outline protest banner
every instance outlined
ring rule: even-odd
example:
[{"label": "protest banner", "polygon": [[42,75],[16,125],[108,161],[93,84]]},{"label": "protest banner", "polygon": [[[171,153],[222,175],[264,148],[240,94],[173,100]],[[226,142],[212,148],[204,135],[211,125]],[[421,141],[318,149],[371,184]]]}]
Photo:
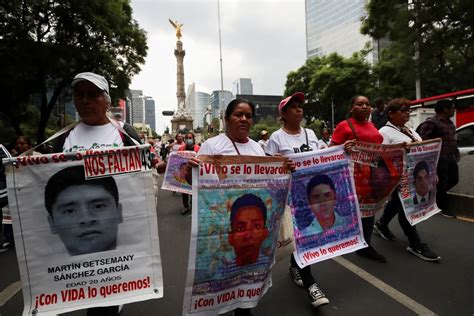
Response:
[{"label": "protest banner", "polygon": [[192,193],[191,178],[191,173],[188,173],[187,166],[187,162],[189,158],[197,156],[194,151],[174,151],[176,152],[171,152],[168,158],[167,163],[164,179],[162,185],[162,189],[167,190],[190,194]]},{"label": "protest banner", "polygon": [[302,267],[361,249],[367,246],[362,233],[361,219],[355,189],[354,182],[349,165],[349,160],[344,151],[343,146],[338,146],[323,150],[292,154],[288,156],[295,164],[296,168],[292,176],[289,202],[294,226],[295,244],[295,259],[298,265]]},{"label": "protest banner", "polygon": [[437,173],[437,165],[442,144],[441,139],[435,139],[421,142],[408,144],[409,150],[406,156],[406,163],[407,167],[402,177],[398,193],[406,216],[408,221],[412,226],[434,215],[440,211],[436,203]]},{"label": "protest banner", "polygon": [[151,171],[151,163],[148,145],[98,151],[92,150],[84,152],[61,153],[36,156],[22,156],[9,159],[6,166],[8,194],[14,227],[15,241],[23,291],[24,307],[23,315],[47,315],[100,306],[118,305],[138,301],[163,297],[162,274],[156,212]]},{"label": "protest banner", "polygon": [[405,149],[404,144],[389,145],[385,145],[370,143],[356,141],[351,154],[351,158],[353,162],[354,175],[357,197],[358,195],[359,206],[362,217],[369,217],[373,216],[379,211],[383,209],[391,194],[396,188],[399,183],[404,169],[404,161]]},{"label": "protest banner", "polygon": [[271,285],[271,274],[281,219],[283,215],[289,188],[290,173],[287,167],[287,159],[282,157],[228,156],[200,156],[201,163],[199,168],[193,168],[193,207],[191,239],[187,279],[183,304],[183,315],[213,315],[240,308],[250,308],[255,307]]}]

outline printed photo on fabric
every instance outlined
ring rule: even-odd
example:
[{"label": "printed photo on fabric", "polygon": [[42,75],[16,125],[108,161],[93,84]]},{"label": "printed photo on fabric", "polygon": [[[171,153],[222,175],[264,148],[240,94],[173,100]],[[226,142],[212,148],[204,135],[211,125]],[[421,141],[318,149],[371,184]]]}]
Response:
[{"label": "printed photo on fabric", "polygon": [[155,203],[148,146],[122,148],[114,150],[55,154],[12,158],[7,165],[7,175],[10,205],[24,297],[24,315],[60,314],[65,312],[99,306],[116,305],[162,297],[163,293],[162,274]]},{"label": "printed photo on fabric", "polygon": [[193,173],[193,196],[197,197],[193,202],[193,219],[187,281],[183,310],[184,314],[200,315],[222,313],[238,308],[250,308],[255,306],[271,285],[271,271],[274,261],[278,235],[288,193],[290,173],[286,165],[287,158],[276,157],[233,156],[200,156],[201,164]]},{"label": "printed photo on fabric", "polygon": [[191,173],[188,169],[187,164],[188,159],[197,155],[194,151],[174,151],[176,152],[171,152],[168,158],[167,163],[166,169],[162,186],[162,189],[184,193],[188,194],[192,194],[191,177]]},{"label": "printed photo on fabric", "polygon": [[437,139],[410,144],[409,151],[406,156],[406,161],[407,167],[402,177],[398,194],[399,194],[407,219],[412,226],[434,215],[440,211],[436,203],[437,173],[437,165],[441,148],[441,140]]},{"label": "printed photo on fabric", "polygon": [[343,254],[351,252],[366,246],[362,233],[359,208],[348,158],[341,146],[312,152],[293,154],[288,157],[297,165],[292,177],[289,204],[291,209],[294,226],[295,244],[295,258],[298,264],[302,267]]}]

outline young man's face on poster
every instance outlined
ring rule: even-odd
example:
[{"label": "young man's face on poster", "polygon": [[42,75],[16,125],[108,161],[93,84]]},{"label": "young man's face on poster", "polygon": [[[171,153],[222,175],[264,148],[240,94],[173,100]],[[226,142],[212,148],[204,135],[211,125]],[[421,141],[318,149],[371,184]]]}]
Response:
[{"label": "young man's face on poster", "polygon": [[49,219],[52,232],[59,235],[66,247],[70,255],[78,255],[109,250],[115,249],[118,230],[118,226],[122,221],[122,207],[106,189],[99,185],[94,185],[83,184],[70,186],[58,193],[52,207]]},{"label": "young man's face on poster", "polygon": [[234,218],[231,223],[231,231],[228,235],[229,243],[234,249],[236,256],[236,262],[237,266],[252,264],[257,261],[260,251],[260,247],[262,243],[268,236],[268,230],[265,226],[265,220],[260,207],[248,205],[238,209]]},{"label": "young man's face on poster", "polygon": [[420,196],[424,196],[429,193],[430,183],[429,174],[425,169],[421,169],[416,175],[414,181],[416,193],[420,195]]},{"label": "young man's face on poster", "polygon": [[389,188],[390,190],[391,176],[390,171],[384,166],[377,167],[371,167],[370,177],[370,181],[372,196],[376,201],[386,196]]},{"label": "young man's face on poster", "polygon": [[313,214],[323,229],[329,228],[334,224],[335,220],[335,213],[334,213],[336,202],[336,196],[334,190],[327,184],[319,184],[311,189],[309,197],[310,207]]}]

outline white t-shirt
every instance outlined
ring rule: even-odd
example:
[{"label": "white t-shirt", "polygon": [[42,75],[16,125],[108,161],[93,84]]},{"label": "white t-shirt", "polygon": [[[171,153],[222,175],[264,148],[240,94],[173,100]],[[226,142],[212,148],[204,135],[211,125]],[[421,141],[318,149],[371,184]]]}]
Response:
[{"label": "white t-shirt", "polygon": [[172,146],[170,150],[172,152],[179,151],[179,148],[186,143],[183,142],[179,143],[175,142]]},{"label": "white t-shirt", "polygon": [[[65,140],[63,147],[63,152],[82,151],[93,149],[99,149],[123,147],[123,142],[119,132],[111,123],[96,126],[88,125],[82,122],[81,122],[73,128]],[[119,122],[120,123],[123,127],[123,122]]]},{"label": "white t-shirt", "polygon": [[265,151],[269,141],[268,139],[266,140],[261,139],[261,140],[258,141],[258,143],[262,148]]},{"label": "white t-shirt", "polygon": [[[381,128],[380,128],[379,132],[382,134],[383,138],[383,144],[396,144],[403,143],[403,142],[410,143],[414,141],[407,135],[401,132],[400,129],[390,122],[387,122],[387,124]],[[416,141],[421,141],[422,139],[420,136],[414,129],[407,127]]]},{"label": "white t-shirt", "polygon": [[[302,146],[309,146],[310,150],[304,150],[307,151],[315,150],[319,149],[319,143],[318,139],[315,134],[311,129],[305,129],[301,128],[299,134],[289,134],[282,129],[284,128],[280,128],[280,129],[273,133],[270,138],[266,149],[266,153],[272,155],[279,153],[279,154],[286,155],[294,153],[302,152]],[[307,142],[306,137],[305,130],[307,134],[308,140]]]},{"label": "white t-shirt", "polygon": [[[238,155],[238,154],[232,142],[229,137],[225,134],[221,134],[205,141],[202,145],[197,155]],[[241,155],[260,156],[266,156],[263,150],[259,144],[253,140],[249,138],[248,142],[244,143],[234,142],[237,148]]]},{"label": "white t-shirt", "polygon": [[331,139],[328,139],[330,140],[326,142],[322,139],[321,139],[318,141],[319,149],[322,149],[329,148],[329,145],[331,141]]}]

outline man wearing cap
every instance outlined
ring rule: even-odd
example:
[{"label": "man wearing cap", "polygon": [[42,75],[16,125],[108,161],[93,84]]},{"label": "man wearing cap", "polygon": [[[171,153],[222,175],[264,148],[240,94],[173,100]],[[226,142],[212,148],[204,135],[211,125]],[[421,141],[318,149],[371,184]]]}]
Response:
[{"label": "man wearing cap", "polygon": [[[90,72],[84,72],[76,75],[71,84],[73,91],[73,101],[80,117],[81,121],[65,134],[60,137],[55,147],[56,152],[65,151],[63,152],[82,151],[92,149],[98,149],[113,148],[136,145],[132,139],[140,143],[140,138],[134,129],[130,124],[110,120],[107,115],[107,111],[111,104],[111,99],[109,93],[109,85],[107,81],[103,76]],[[119,312],[119,306],[108,306],[106,307],[90,308],[86,311],[88,316],[116,316]]]},{"label": "man wearing cap", "polygon": [[[132,138],[140,142],[140,138],[132,126],[126,123],[114,121],[115,125],[110,121],[106,114],[111,104],[111,99],[109,93],[109,86],[107,81],[103,76],[89,72],[84,72],[76,75],[72,82],[73,94],[73,101],[81,120],[74,128],[60,138],[56,144],[55,151],[82,151],[92,149],[114,148],[118,147],[135,145]],[[119,126],[123,128],[124,133],[118,129]]]},{"label": "man wearing cap", "polygon": [[262,130],[260,134],[261,135],[261,139],[258,142],[258,143],[262,148],[265,151],[269,141],[269,135],[267,131],[266,130]]}]

